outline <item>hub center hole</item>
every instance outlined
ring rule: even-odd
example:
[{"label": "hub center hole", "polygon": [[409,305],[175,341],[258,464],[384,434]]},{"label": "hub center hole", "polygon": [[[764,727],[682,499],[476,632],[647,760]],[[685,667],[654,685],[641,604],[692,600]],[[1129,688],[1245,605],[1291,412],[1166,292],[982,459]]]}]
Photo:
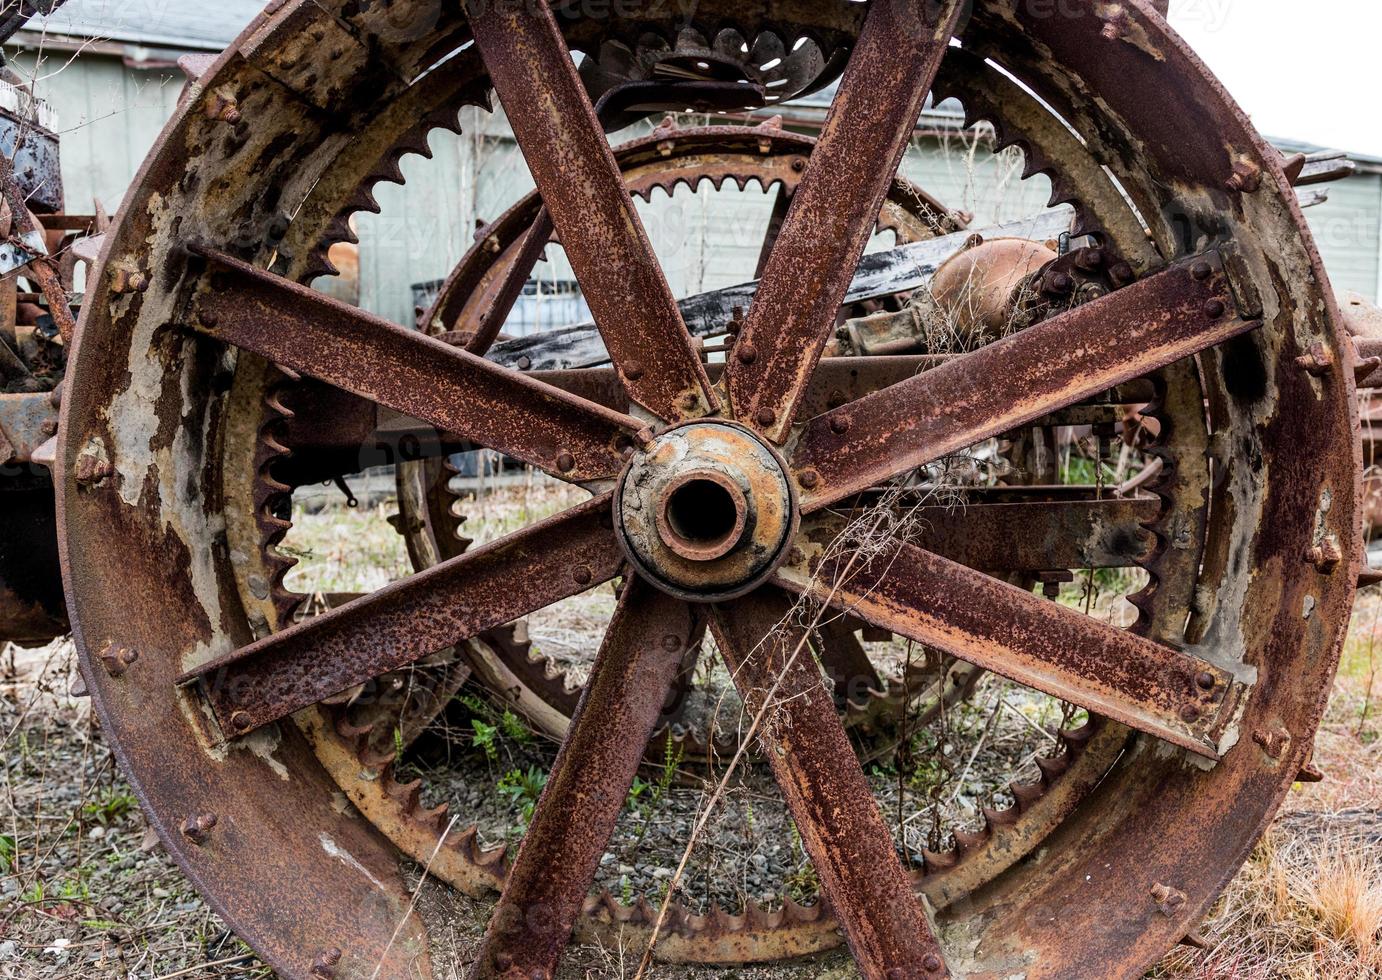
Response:
[{"label": "hub center hole", "polygon": [[743,532],[746,516],[746,505],[743,495],[727,481],[698,476],[686,480],[673,488],[665,499],[663,536],[668,545],[683,556],[699,560],[710,560],[724,555],[736,545]]}]

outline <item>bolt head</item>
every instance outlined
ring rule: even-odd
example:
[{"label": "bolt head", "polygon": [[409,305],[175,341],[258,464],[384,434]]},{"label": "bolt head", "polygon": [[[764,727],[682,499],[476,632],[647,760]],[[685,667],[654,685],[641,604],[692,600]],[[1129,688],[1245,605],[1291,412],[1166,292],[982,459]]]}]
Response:
[{"label": "bolt head", "polygon": [[814,470],[808,469],[801,472],[797,475],[797,480],[800,486],[808,490],[817,486],[819,482],[819,473]]},{"label": "bolt head", "polygon": [[1206,302],[1204,308],[1205,314],[1212,319],[1217,319],[1223,316],[1226,311],[1226,306],[1224,302],[1216,297]]},{"label": "bolt head", "polygon": [[575,468],[575,461],[573,455],[568,452],[562,452],[557,456],[556,463],[558,470],[562,472],[568,472]]},{"label": "bolt head", "polygon": [[757,359],[757,351],[751,343],[744,342],[735,345],[735,355],[739,361],[745,364],[751,364]]},{"label": "bolt head", "polygon": [[923,965],[925,969],[931,972],[938,972],[942,967],[942,960],[935,954],[928,954],[923,961]]},{"label": "bolt head", "polygon": [[682,644],[680,637],[673,634],[666,634],[662,639],[662,645],[664,650],[668,652],[675,652],[681,648]]},{"label": "bolt head", "polygon": [[525,355],[518,358],[516,364],[519,370],[524,371],[531,369],[531,359]]},{"label": "bolt head", "polygon": [[636,381],[642,377],[644,373],[644,368],[640,361],[631,361],[624,367],[624,374],[627,379]]},{"label": "bolt head", "polygon": [[1198,281],[1206,281],[1212,274],[1212,268],[1209,262],[1203,261],[1195,262],[1190,270],[1193,278]]},{"label": "bolt head", "polygon": [[850,420],[842,416],[838,416],[831,419],[830,426],[831,431],[837,435],[841,435],[847,432],[850,427]]},{"label": "bolt head", "polygon": [[776,422],[777,418],[775,411],[770,408],[762,408],[756,413],[755,420],[758,426],[765,428],[772,426]]},{"label": "bolt head", "polygon": [[1180,708],[1179,715],[1180,719],[1187,724],[1192,724],[1200,719],[1200,710],[1196,705],[1187,703]]},{"label": "bolt head", "polygon": [[593,574],[591,568],[586,565],[579,565],[573,571],[573,580],[580,585],[588,585],[593,579]]},{"label": "bolt head", "polygon": [[1210,671],[1203,671],[1197,674],[1195,681],[1197,687],[1206,692],[1213,690],[1217,683],[1215,676]]},{"label": "bolt head", "polygon": [[238,731],[246,731],[252,726],[252,719],[248,712],[242,711],[237,711],[232,714],[231,721],[232,726]]}]

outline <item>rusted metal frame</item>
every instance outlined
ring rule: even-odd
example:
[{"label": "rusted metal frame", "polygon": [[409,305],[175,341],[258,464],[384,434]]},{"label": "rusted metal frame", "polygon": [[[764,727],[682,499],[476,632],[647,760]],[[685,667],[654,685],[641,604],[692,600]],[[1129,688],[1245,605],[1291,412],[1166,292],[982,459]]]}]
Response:
[{"label": "rusted metal frame", "polygon": [[53,391],[17,394],[0,394],[0,445],[8,443],[11,454],[0,453],[0,465],[8,462],[29,463],[39,448],[56,434],[58,422],[58,408]]},{"label": "rusted metal frame", "polygon": [[212,661],[180,677],[180,684],[201,680],[216,717],[226,735],[242,735],[349,688],[608,581],[618,573],[622,555],[609,526],[608,494],[391,585],[310,621],[303,622]]},{"label": "rusted metal frame", "polygon": [[499,4],[470,0],[465,4],[474,38],[547,209],[615,365],[633,401],[664,420],[675,421],[714,412],[720,406],[689,335],[551,9],[545,4]]},{"label": "rusted metal frame", "polygon": [[1181,264],[896,385],[815,418],[804,429],[791,461],[804,487],[802,511],[812,512],[976,443],[1027,424],[1046,415],[1257,328],[1262,321],[1240,317],[1218,250]]},{"label": "rusted metal frame", "polygon": [[778,584],[878,626],[1211,759],[1218,759],[1217,728],[1236,703],[1240,686],[1231,673],[1194,655],[1158,644],[894,538],[859,559],[845,541],[842,558],[838,530],[828,522],[803,533],[811,553],[800,563],[777,570]]},{"label": "rusted metal frame", "polygon": [[476,957],[473,978],[553,976],[586,900],[600,862],[665,703],[674,688],[695,629],[692,608],[629,575],[558,755]]},{"label": "rusted metal frame", "polygon": [[854,959],[866,980],[945,977],[949,975],[924,911],[899,860],[893,839],[880,813],[799,625],[794,625],[792,604],[777,589],[765,588],[741,599],[714,606],[711,624],[724,659],[750,714],[761,717],[757,732],[774,775],[821,882],[822,892],[843,930]]},{"label": "rusted metal frame", "polygon": [[772,252],[725,375],[725,389],[736,417],[779,444],[790,432],[797,405],[829,337],[860,258],[877,223],[878,214],[965,4],[959,0],[922,4],[902,0],[876,0],[870,6],[837,93]]},{"label": "rusted metal frame", "polygon": [[[1158,518],[1163,504],[1155,496],[1129,499],[1042,501],[1011,503],[976,503],[959,507],[927,506],[905,511],[905,520],[917,529],[909,541],[966,567],[992,574],[1029,573],[1075,569],[1134,567],[1149,557],[1155,545],[1154,536],[1144,528]],[[846,518],[823,514],[816,519],[844,530]]]},{"label": "rusted metal frame", "polygon": [[48,303],[49,311],[65,345],[72,345],[76,324],[66,291],[53,261],[42,244],[42,229],[36,226],[16,179],[13,161],[0,152],[0,188],[9,207],[17,237],[27,248],[36,249],[42,252],[28,264],[27,268]]},{"label": "rusted metal frame", "polygon": [[[929,283],[940,266],[963,247],[974,232],[962,231],[862,256],[844,300],[846,304],[913,292]],[[610,358],[593,323],[583,323],[529,337],[498,342],[486,356],[500,364],[534,370],[553,370],[588,367],[607,363]],[[757,280],[685,298],[678,303],[681,316],[692,336],[703,337],[724,333],[736,308],[749,309],[761,284]],[[1044,241],[1069,232],[1073,213],[1064,207],[976,232],[987,240],[1015,237]]]},{"label": "rusted metal frame", "polygon": [[287,367],[531,464],[571,483],[612,478],[621,468],[620,452],[637,439],[643,427],[639,421],[502,368],[492,363],[215,251],[193,246],[193,251],[211,266],[189,308],[185,323],[209,336],[253,352]]}]

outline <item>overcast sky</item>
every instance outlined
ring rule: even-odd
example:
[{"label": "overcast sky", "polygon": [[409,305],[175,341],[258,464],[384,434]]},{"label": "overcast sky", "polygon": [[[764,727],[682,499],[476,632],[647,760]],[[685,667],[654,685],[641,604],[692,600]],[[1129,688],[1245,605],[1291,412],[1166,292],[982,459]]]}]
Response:
[{"label": "overcast sky", "polygon": [[1296,0],[1172,0],[1170,19],[1267,136],[1299,140],[1382,157],[1382,4],[1374,0],[1313,0],[1305,5]]}]

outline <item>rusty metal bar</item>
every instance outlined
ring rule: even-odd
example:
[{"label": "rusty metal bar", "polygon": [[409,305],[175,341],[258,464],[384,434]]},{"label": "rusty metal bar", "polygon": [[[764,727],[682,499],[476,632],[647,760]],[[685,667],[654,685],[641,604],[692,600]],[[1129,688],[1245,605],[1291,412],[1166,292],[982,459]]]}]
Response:
[{"label": "rusty metal bar", "polygon": [[611,358],[633,400],[661,418],[672,421],[701,416],[720,407],[653,250],[551,9],[544,3],[501,4],[472,0],[465,5],[473,35],[561,242],[589,304]]},{"label": "rusty metal bar", "polygon": [[973,504],[959,507],[927,506],[907,512],[915,520],[917,531],[911,543],[970,568],[991,573],[1039,572],[1084,568],[1125,568],[1149,557],[1156,543],[1153,534],[1144,528],[1159,517],[1163,504],[1154,497],[1125,499],[1079,500]]},{"label": "rusty metal bar", "polygon": [[502,368],[415,331],[409,330],[213,250],[192,248],[212,266],[190,307],[187,324],[211,337],[254,352],[297,371],[393,409],[424,419],[437,427],[541,468],[570,483],[612,478],[621,468],[620,452],[643,428],[639,421]]},{"label": "rusty metal bar", "polygon": [[726,373],[726,390],[736,417],[778,443],[786,439],[800,399],[829,336],[924,102],[965,4],[959,0],[919,4],[904,0],[873,0],[834,101],[775,244]]},{"label": "rusty metal bar", "polygon": [[611,499],[606,495],[389,586],[312,620],[303,622],[210,662],[180,677],[180,684],[202,679],[217,720],[228,735],[241,735],[335,694],[605,582],[617,575],[622,554],[609,527]]},{"label": "rusty metal bar", "polygon": [[629,575],[573,718],[478,952],[472,977],[485,978],[507,976],[553,976],[576,922],[663,707],[674,687],[695,628],[691,607]]},{"label": "rusty metal bar", "polygon": [[802,512],[817,510],[961,449],[1013,429],[1096,394],[1255,329],[1262,322],[1239,317],[1218,251],[1208,253],[908,380],[813,419],[803,431],[792,463],[804,488]]},{"label": "rusty metal bar", "polygon": [[906,543],[893,540],[847,568],[849,557],[838,558],[828,550],[836,543],[835,530],[826,525],[807,533],[815,552],[801,563],[778,569],[777,582],[883,628],[1212,759],[1219,758],[1215,729],[1226,706],[1231,712],[1239,686],[1230,673],[1190,653],[1162,646]]},{"label": "rusty metal bar", "polygon": [[800,629],[792,621],[792,606],[781,593],[768,587],[745,598],[715,607],[712,623],[722,654],[749,711],[764,716],[758,730],[767,758],[821,882],[822,891],[839,923],[865,980],[940,978],[949,975],[924,911],[898,858],[896,847],[868,785]]}]

